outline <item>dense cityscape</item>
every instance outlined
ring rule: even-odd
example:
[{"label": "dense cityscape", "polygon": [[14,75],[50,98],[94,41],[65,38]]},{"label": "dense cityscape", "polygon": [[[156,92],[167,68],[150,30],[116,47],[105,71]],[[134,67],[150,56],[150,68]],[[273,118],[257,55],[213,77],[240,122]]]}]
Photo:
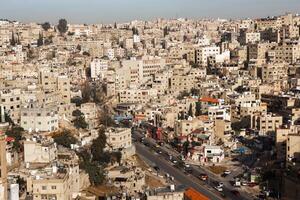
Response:
[{"label": "dense cityscape", "polygon": [[300,15],[293,13],[287,13],[279,16],[251,19],[159,19],[147,21],[136,20],[126,23],[98,24],[73,24],[62,18],[56,23],[26,23],[4,19],[0,20],[0,200],[162,200],[213,200],[230,199],[234,200],[269,199],[300,200]]}]

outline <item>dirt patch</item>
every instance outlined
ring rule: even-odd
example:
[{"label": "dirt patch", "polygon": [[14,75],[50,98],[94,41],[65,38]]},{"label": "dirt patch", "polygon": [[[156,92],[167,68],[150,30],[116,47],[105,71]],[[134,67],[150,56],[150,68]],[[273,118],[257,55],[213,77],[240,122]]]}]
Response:
[{"label": "dirt patch", "polygon": [[99,185],[101,186],[91,186],[84,190],[89,194],[90,194],[94,195],[98,197],[105,197],[106,195],[110,195],[115,194],[119,192],[118,188],[117,188],[113,186]]},{"label": "dirt patch", "polygon": [[145,177],[145,181],[146,185],[150,187],[152,189],[166,186],[163,182],[163,181],[156,177],[151,175],[146,174]]},{"label": "dirt patch", "polygon": [[141,169],[145,170],[149,169],[149,167],[138,155],[134,155],[133,157],[135,161],[137,166],[143,168]]},{"label": "dirt patch", "polygon": [[224,166],[209,166],[208,169],[212,172],[216,174],[221,174],[222,173],[226,170],[228,169]]}]

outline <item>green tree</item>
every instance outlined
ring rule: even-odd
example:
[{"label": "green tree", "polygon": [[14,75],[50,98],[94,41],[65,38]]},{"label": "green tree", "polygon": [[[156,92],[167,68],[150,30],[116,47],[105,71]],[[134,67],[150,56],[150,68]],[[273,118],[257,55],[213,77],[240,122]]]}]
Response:
[{"label": "green tree", "polygon": [[44,42],[43,41],[43,36],[40,32],[39,35],[39,37],[37,41],[37,46],[42,46]]},{"label": "green tree", "polygon": [[21,146],[20,142],[22,139],[22,137],[24,129],[22,127],[18,126],[12,126],[11,128],[6,131],[6,135],[9,137],[15,138],[14,139],[13,145],[13,149],[14,149],[19,152],[21,151]]},{"label": "green tree", "polygon": [[100,162],[104,159],[103,158],[104,149],[106,145],[106,140],[107,138],[105,134],[105,130],[102,128],[100,128],[98,133],[98,137],[97,138],[93,140],[91,147],[91,151],[93,159],[94,160]]},{"label": "green tree", "polygon": [[79,165],[80,169],[82,169],[89,175],[89,179],[92,185],[96,186],[101,184],[105,181],[105,177],[103,168],[100,166],[99,166],[97,162],[92,162],[91,160],[91,156],[89,152],[85,150],[81,150],[83,151],[77,152],[77,154],[79,158]]},{"label": "green tree", "polygon": [[71,133],[69,130],[66,129],[64,130],[59,134],[54,136],[53,138],[55,143],[58,143],[56,144],[61,145],[67,148],[71,148],[71,144],[76,144],[78,141]]},{"label": "green tree", "polygon": [[47,31],[51,28],[51,26],[49,22],[46,22],[41,25],[44,30]]},{"label": "green tree", "polygon": [[88,126],[87,122],[86,122],[84,117],[85,116],[81,115],[77,117],[73,120],[74,125],[77,129],[81,129],[79,128],[84,129],[88,127]]},{"label": "green tree", "polygon": [[68,30],[67,21],[66,19],[60,19],[58,23],[57,28],[61,35],[65,34],[67,31]]},{"label": "green tree", "polygon": [[193,117],[193,111],[192,104],[190,104],[188,112],[188,116]]},{"label": "green tree", "polygon": [[103,168],[98,165],[97,163],[89,163],[86,167],[86,171],[89,175],[89,179],[92,185],[96,186],[101,185],[104,181],[105,179],[104,172]]},{"label": "green tree", "polygon": [[15,38],[15,36],[14,32],[12,32],[12,36],[10,42],[11,46],[15,46],[17,42]]},{"label": "green tree", "polygon": [[195,116],[200,116],[202,114],[201,107],[201,103],[200,102],[196,102],[195,109]]},{"label": "green tree", "polygon": [[78,109],[77,109],[72,112],[72,116],[77,117],[79,117],[83,115],[83,113]]},{"label": "green tree", "polygon": [[119,163],[120,165],[122,157],[122,153],[119,151],[115,151],[117,152],[112,152],[111,157],[112,157],[111,160]]},{"label": "green tree", "polygon": [[163,30],[164,37],[166,37],[169,33],[169,29],[166,25]]}]

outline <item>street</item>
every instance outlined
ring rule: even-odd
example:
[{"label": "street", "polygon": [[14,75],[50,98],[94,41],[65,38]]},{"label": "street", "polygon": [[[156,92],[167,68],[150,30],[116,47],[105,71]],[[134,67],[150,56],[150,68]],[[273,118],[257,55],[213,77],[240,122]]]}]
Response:
[{"label": "street", "polygon": [[[212,199],[219,199],[248,200],[253,199],[249,194],[239,191],[238,195],[233,194],[232,191],[237,189],[227,181],[234,175],[227,176],[226,179],[219,177],[205,169],[201,168],[198,166],[191,165],[192,171],[190,174],[185,173],[184,169],[175,166],[169,159],[170,155],[179,162],[178,156],[178,152],[166,147],[157,145],[153,139],[149,138],[144,139],[145,143],[140,143],[139,141],[143,136],[140,132],[135,131],[133,135],[135,141],[137,154],[147,159],[153,163],[163,171],[169,174],[174,177],[176,181],[188,187],[192,187]],[[217,183],[224,182],[223,192],[220,192],[214,189]],[[207,173],[209,177],[207,182],[202,181],[198,178],[202,173]],[[154,152],[156,151],[160,151],[160,153]],[[147,146],[143,145],[146,144]]]}]

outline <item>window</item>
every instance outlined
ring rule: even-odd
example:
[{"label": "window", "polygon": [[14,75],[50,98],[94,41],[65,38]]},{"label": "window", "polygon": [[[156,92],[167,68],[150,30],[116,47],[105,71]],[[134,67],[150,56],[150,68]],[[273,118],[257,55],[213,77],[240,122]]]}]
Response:
[{"label": "window", "polygon": [[51,189],[54,190],[56,189],[56,186],[51,186]]},{"label": "window", "polygon": [[42,186],[42,190],[47,190],[47,186]]}]

